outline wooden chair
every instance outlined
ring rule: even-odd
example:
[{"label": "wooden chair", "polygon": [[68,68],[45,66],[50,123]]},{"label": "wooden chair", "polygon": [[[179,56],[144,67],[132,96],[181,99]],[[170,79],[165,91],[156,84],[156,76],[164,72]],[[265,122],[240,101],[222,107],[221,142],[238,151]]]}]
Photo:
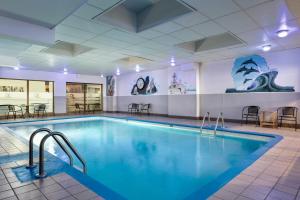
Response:
[{"label": "wooden chair", "polygon": [[282,128],[282,123],[283,121],[294,122],[295,128],[296,131],[297,129],[297,120],[298,108],[296,107],[281,107],[277,109],[277,120],[280,128],[281,126]]},{"label": "wooden chair", "polygon": [[243,108],[242,113],[242,124],[245,119],[246,124],[248,124],[248,120],[251,119],[255,121],[256,125],[258,125],[259,121],[259,113],[260,107],[258,106],[247,106]]},{"label": "wooden chair", "polygon": [[260,114],[260,125],[261,127],[266,126],[272,126],[273,128],[277,128],[278,124],[277,123],[277,112],[271,111],[262,111]]}]

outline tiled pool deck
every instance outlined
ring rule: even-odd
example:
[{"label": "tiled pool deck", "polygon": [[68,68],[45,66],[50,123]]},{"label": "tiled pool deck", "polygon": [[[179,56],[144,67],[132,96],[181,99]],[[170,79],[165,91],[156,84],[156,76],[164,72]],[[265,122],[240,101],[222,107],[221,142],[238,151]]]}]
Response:
[{"label": "tiled pool deck", "polygon": [[[265,199],[287,200],[292,199],[300,199],[300,130],[294,132],[294,129],[284,128],[274,129],[257,127],[250,125],[242,125],[230,123],[225,125],[230,129],[266,133],[274,133],[283,136],[282,140],[254,163],[208,199],[215,200],[243,200],[252,199],[256,200]],[[25,160],[0,165],[0,199],[12,200],[17,199],[23,200],[30,199],[34,200],[41,199],[57,200],[62,199],[66,200],[79,199],[85,200],[92,199],[103,199],[68,175],[63,173],[52,176],[42,180],[31,181],[23,183],[19,182],[15,175],[11,170],[12,167],[23,165],[28,162]],[[17,139],[0,128],[0,156],[7,155],[13,155],[24,152],[28,152],[28,146]],[[200,125],[201,121],[174,118],[151,116],[129,116],[139,119],[182,124]],[[105,114],[106,116],[127,117],[130,115],[121,114]]]}]

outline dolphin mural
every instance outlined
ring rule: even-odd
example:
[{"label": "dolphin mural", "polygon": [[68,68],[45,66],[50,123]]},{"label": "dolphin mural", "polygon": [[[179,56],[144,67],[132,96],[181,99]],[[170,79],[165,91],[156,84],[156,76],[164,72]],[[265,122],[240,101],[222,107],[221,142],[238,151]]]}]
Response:
[{"label": "dolphin mural", "polygon": [[275,83],[275,80],[278,74],[278,71],[274,69],[269,69],[266,60],[262,57],[258,55],[253,55],[237,58],[234,63],[231,74],[234,82],[235,88],[230,88],[226,90],[226,93],[231,93],[254,92],[295,92],[294,87],[290,86],[280,86]]}]

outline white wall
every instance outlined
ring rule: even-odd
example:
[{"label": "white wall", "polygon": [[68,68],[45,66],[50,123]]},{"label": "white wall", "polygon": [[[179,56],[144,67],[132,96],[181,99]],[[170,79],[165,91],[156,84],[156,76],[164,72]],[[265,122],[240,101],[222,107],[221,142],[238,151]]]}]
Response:
[{"label": "white wall", "polygon": [[18,71],[11,69],[4,68],[0,68],[0,78],[24,79],[35,80],[54,81],[54,95],[55,109],[55,113],[66,113],[66,82],[92,83],[103,84],[103,97],[104,95],[103,104],[103,109],[106,110],[106,97],[105,99],[106,91],[106,79],[99,76],[95,76],[75,74],[68,74],[66,75],[62,73],[50,72],[41,71],[23,70],[18,70]]},{"label": "white wall", "polygon": [[[128,104],[133,103],[150,103],[152,107],[151,111],[152,113],[169,115],[184,116],[189,116],[194,117],[198,116],[197,107],[196,85],[197,73],[196,69],[200,66],[195,63],[192,63],[184,65],[162,69],[150,71],[144,71],[137,73],[132,73],[121,75],[117,77],[117,111],[127,111]],[[154,78],[157,89],[157,93],[149,95],[131,95],[131,91],[133,86],[138,78],[141,77],[145,78],[147,76]],[[195,91],[191,93],[179,95],[168,95],[168,88],[172,80],[173,72],[177,72],[178,78],[189,86],[195,89]]]}]

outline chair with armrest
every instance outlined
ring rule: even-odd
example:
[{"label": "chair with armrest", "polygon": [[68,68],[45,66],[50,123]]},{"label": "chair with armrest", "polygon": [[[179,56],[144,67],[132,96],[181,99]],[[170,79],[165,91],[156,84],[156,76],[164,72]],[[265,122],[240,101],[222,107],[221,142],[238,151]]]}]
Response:
[{"label": "chair with armrest", "polygon": [[144,112],[148,114],[149,116],[150,112],[151,104],[142,104],[141,107],[140,112],[143,113]]},{"label": "chair with armrest", "polygon": [[259,121],[259,113],[260,107],[258,106],[247,106],[243,108],[242,113],[242,124],[245,119],[245,123],[248,124],[249,118],[251,121],[251,119],[255,121],[256,125],[258,125]]},{"label": "chair with armrest", "polygon": [[296,131],[297,129],[297,122],[298,108],[296,107],[281,107],[277,109],[277,120],[280,128],[281,126],[282,128],[282,122],[285,121],[290,122],[294,122],[295,128]]},{"label": "chair with armrest", "polygon": [[37,104],[39,105],[35,105],[34,108],[34,115],[37,115],[39,118],[40,114],[40,112],[42,117],[43,117],[47,115],[46,109],[46,105],[44,104]]},{"label": "chair with armrest", "polygon": [[9,119],[11,113],[14,119],[16,119],[18,114],[20,114],[22,118],[25,118],[24,115],[22,107],[15,105],[6,105],[8,106],[7,119]]},{"label": "chair with armrest", "polygon": [[135,103],[132,103],[128,105],[128,112],[133,113],[137,113],[139,110],[139,104]]}]

